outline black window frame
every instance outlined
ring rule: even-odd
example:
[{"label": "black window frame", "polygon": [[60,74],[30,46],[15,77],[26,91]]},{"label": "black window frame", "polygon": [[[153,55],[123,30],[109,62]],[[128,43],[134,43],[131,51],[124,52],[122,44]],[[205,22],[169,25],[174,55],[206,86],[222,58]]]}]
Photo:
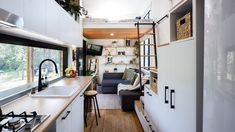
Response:
[{"label": "black window frame", "polygon": [[[63,51],[63,71],[65,71],[65,70],[68,66],[68,47],[57,45],[53,43],[38,41],[26,38],[24,38],[7,34],[1,33],[0,34],[0,43],[14,45],[24,46],[31,47],[43,48],[57,50]],[[4,99],[0,101],[0,105],[2,105],[14,100],[25,95],[29,93],[30,90],[26,90],[11,96],[7,97]],[[49,83],[52,83],[61,79],[65,76],[65,72],[63,72],[63,74],[63,76],[54,80],[53,80]],[[36,86],[34,85],[32,85],[32,88]]]}]

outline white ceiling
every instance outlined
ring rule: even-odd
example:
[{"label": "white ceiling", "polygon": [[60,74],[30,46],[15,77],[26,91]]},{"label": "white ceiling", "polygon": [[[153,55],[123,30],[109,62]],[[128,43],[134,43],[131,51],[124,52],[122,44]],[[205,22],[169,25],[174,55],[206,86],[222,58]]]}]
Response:
[{"label": "white ceiling", "polygon": [[141,16],[150,4],[150,1],[152,0],[83,0],[83,5],[88,11],[88,16],[92,17],[93,18],[106,18],[110,20],[132,19],[133,19],[137,16]]}]

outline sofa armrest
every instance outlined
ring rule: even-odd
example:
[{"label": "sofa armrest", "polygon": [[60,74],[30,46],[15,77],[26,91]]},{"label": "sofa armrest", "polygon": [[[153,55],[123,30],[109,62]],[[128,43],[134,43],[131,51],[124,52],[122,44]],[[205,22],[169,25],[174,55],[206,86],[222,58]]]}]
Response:
[{"label": "sofa armrest", "polygon": [[123,73],[104,73],[103,75],[103,79],[121,79],[123,77]]}]

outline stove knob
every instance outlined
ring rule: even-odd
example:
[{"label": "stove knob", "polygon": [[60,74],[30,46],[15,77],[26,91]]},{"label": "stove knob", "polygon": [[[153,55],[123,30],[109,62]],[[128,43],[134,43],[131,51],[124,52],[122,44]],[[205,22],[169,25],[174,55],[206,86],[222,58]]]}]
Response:
[{"label": "stove knob", "polygon": [[25,126],[25,130],[30,131],[32,128],[32,123],[26,123]]}]

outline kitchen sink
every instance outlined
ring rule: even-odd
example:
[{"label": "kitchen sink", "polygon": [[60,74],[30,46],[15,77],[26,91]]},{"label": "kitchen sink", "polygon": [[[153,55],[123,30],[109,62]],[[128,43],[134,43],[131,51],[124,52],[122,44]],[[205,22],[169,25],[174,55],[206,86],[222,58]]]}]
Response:
[{"label": "kitchen sink", "polygon": [[77,91],[78,87],[73,87],[57,86],[52,86],[50,87],[49,87],[41,91],[31,95],[31,97],[38,98],[54,97],[69,97],[71,96]]}]

